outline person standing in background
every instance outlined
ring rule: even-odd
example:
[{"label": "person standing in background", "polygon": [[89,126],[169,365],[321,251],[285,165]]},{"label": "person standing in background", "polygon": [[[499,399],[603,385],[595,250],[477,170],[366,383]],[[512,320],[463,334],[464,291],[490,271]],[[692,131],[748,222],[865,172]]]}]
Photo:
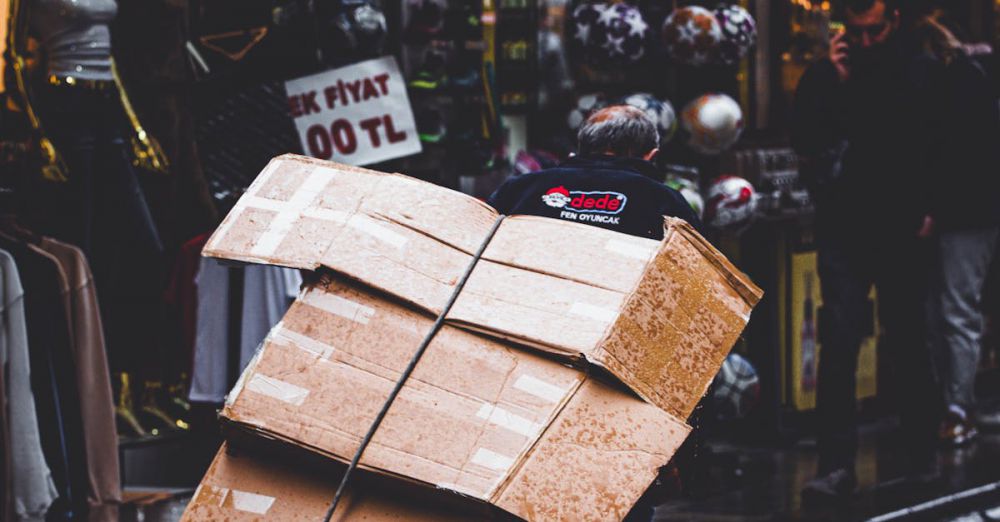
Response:
[{"label": "person standing in background", "polygon": [[996,199],[1000,186],[1000,110],[997,94],[977,56],[978,47],[964,45],[939,19],[939,14],[922,19],[915,27],[915,38],[920,42],[923,52],[937,60],[942,68],[942,76],[936,87],[940,104],[935,112],[942,132],[933,169],[942,182],[932,184],[934,193],[927,219],[933,230],[934,263],[928,311],[931,336],[930,340],[943,390],[946,407],[939,431],[940,440],[952,446],[969,442],[976,436],[974,384],[979,362],[983,328],[983,315],[980,307],[983,287],[995,249],[1000,222],[1000,206]]},{"label": "person standing in background", "polygon": [[817,396],[818,475],[803,488],[804,500],[843,499],[856,491],[855,457],[857,452],[856,375],[861,341],[871,327],[868,292],[874,283],[879,295],[879,317],[885,333],[882,344],[891,368],[888,390],[897,400],[901,423],[899,441],[907,450],[908,476],[918,477],[936,469],[935,443],[940,401],[926,340],[925,313],[929,236],[927,182],[938,129],[933,109],[938,101],[932,96],[935,61],[917,50],[901,29],[901,16],[894,0],[847,0],[845,30],[832,38],[828,57],[813,64],[803,75],[796,92],[792,123],[792,143],[802,162],[802,175],[816,204],[816,236],[822,302],[819,333],[823,350],[819,361]]}]

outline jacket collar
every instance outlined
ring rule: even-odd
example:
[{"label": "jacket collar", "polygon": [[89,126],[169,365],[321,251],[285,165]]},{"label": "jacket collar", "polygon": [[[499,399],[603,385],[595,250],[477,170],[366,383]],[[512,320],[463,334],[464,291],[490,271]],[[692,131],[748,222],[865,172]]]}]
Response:
[{"label": "jacket collar", "polygon": [[567,168],[577,168],[606,170],[627,171],[642,175],[655,180],[661,180],[662,176],[654,164],[648,161],[638,158],[621,157],[606,155],[577,155],[569,158],[560,165],[560,167]]}]

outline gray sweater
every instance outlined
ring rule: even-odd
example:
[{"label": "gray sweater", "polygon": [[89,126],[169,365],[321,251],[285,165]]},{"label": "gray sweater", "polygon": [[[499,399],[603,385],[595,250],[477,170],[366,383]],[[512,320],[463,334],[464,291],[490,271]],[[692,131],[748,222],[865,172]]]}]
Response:
[{"label": "gray sweater", "polygon": [[6,252],[0,249],[0,314],[5,328],[0,331],[0,369],[6,366],[9,427],[13,478],[12,491],[16,516],[23,521],[44,520],[47,510],[58,494],[42,451],[34,398],[30,381],[30,368],[22,289],[17,267],[12,257]]}]

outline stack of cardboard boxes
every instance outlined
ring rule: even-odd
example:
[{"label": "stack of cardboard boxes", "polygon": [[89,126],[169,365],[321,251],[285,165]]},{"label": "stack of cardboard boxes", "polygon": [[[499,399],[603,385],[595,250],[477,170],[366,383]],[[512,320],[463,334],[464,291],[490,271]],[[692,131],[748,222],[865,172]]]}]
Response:
[{"label": "stack of cardboard boxes", "polygon": [[[272,264],[311,271],[310,281],[280,324],[275,327],[231,393],[221,415],[228,434],[244,448],[240,458],[220,452],[187,513],[188,520],[208,520],[224,512],[229,519],[321,520],[336,484],[337,471],[327,467],[322,478],[306,479],[304,470],[337,461],[349,461],[415,351],[474,260],[471,276],[359,462],[362,469],[462,500],[428,508],[426,495],[380,495],[360,480],[336,515],[342,519],[363,504],[366,520],[394,520],[392,513],[410,513],[400,519],[477,519],[502,513],[530,520],[618,520],[625,515],[690,432],[685,422],[745,325],[762,292],[684,222],[667,217],[663,242],[627,236],[587,225],[523,216],[507,217],[490,236],[498,217],[492,208],[466,195],[413,179],[294,156],[282,156],[266,168],[209,241],[203,255],[231,261]],[[293,448],[306,457],[284,465],[263,462],[264,456]],[[488,239],[482,258],[474,255]],[[284,483],[309,484],[291,489]]]}]

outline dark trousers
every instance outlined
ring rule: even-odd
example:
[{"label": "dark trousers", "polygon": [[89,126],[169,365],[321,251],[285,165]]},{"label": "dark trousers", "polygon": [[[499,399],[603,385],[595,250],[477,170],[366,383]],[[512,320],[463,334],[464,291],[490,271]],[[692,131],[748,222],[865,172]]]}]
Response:
[{"label": "dark trousers", "polygon": [[820,475],[841,468],[853,469],[857,450],[856,377],[860,345],[872,322],[868,298],[872,284],[877,290],[879,319],[883,334],[879,341],[880,359],[890,367],[879,376],[887,376],[889,382],[880,382],[879,397],[889,397],[895,404],[901,420],[902,442],[917,459],[932,447],[941,402],[935,380],[926,339],[925,304],[927,295],[929,243],[915,237],[896,239],[884,237],[865,241],[845,234],[819,234],[818,254],[823,308],[820,315],[819,332],[822,348],[820,355],[817,405]]}]

